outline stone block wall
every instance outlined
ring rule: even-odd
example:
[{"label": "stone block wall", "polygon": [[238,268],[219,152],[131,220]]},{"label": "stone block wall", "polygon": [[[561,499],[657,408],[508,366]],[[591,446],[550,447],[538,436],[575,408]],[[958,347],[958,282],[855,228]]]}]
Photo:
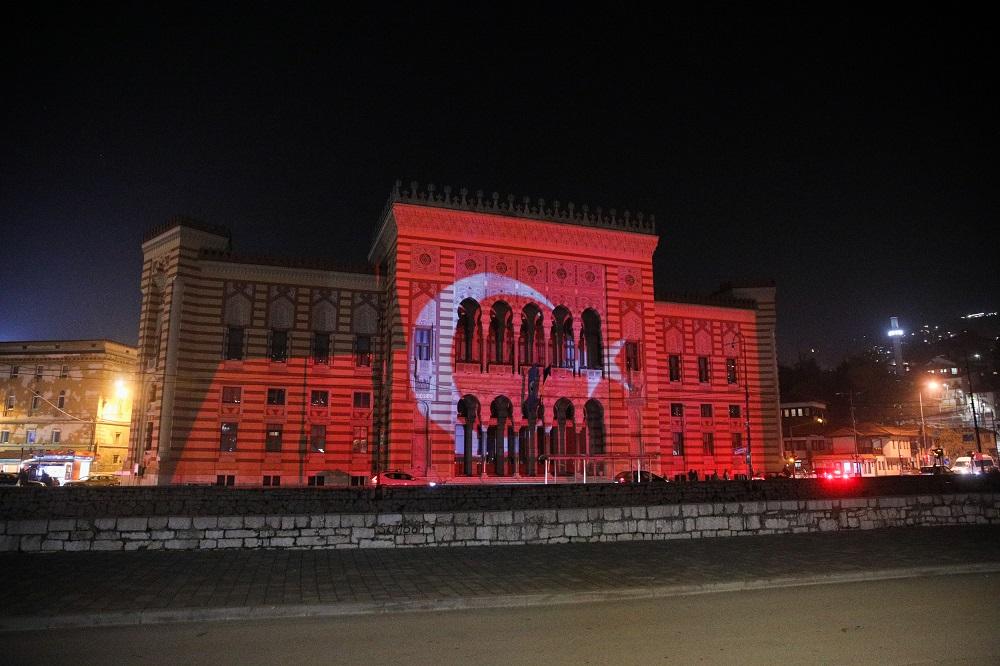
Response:
[{"label": "stone block wall", "polygon": [[884,528],[889,527],[1000,524],[1000,492],[962,493],[794,500],[744,500],[705,502],[681,502],[601,506],[427,511],[391,511],[225,515],[170,515],[30,518],[6,518],[0,521],[0,551],[119,551],[169,549],[187,550],[255,548],[372,548],[501,545],[695,538]]}]

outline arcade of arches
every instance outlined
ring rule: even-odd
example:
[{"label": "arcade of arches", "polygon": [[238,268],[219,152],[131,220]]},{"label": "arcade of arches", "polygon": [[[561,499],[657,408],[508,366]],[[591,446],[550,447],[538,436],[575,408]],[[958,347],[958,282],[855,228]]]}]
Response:
[{"label": "arcade of arches", "polygon": [[467,395],[458,401],[455,438],[456,475],[471,476],[484,472],[498,476],[537,475],[539,457],[547,455],[601,455],[605,453],[605,419],[603,403],[596,399],[589,399],[582,405],[582,415],[570,399],[563,397],[556,399],[547,410],[541,402],[533,419],[526,414],[515,414],[514,403],[506,396],[500,395],[484,406],[474,395]]},{"label": "arcade of arches", "polygon": [[569,308],[561,305],[554,308],[546,320],[543,310],[533,302],[525,305],[519,314],[520,322],[515,337],[514,310],[506,301],[495,301],[490,309],[484,337],[483,309],[475,299],[467,298],[460,302],[454,338],[455,360],[461,363],[481,363],[485,361],[492,365],[549,365],[560,368],[601,369],[603,365],[601,321],[600,315],[590,307],[581,313],[578,327]]}]

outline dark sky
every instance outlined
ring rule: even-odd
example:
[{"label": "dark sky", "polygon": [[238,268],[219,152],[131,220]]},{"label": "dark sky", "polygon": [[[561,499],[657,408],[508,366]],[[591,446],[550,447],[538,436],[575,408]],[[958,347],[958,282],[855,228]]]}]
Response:
[{"label": "dark sky", "polygon": [[469,2],[437,12],[413,2],[354,14],[339,5],[237,3],[158,10],[137,3],[7,16],[0,154],[0,340],[104,336],[135,343],[137,330],[141,233],[177,213],[232,227],[238,251],[364,260],[379,212],[395,178],[655,213],[661,238],[655,264],[659,289],[711,292],[723,281],[773,279],[779,290],[779,350],[786,361],[812,346],[828,364],[845,355],[852,338],[884,330],[891,314],[908,326],[998,306],[997,117],[994,35],[984,15],[851,13],[842,4],[810,5],[812,13],[776,6],[751,12],[739,4],[698,3],[699,11],[646,14],[562,9],[546,17],[535,6],[486,9]]}]

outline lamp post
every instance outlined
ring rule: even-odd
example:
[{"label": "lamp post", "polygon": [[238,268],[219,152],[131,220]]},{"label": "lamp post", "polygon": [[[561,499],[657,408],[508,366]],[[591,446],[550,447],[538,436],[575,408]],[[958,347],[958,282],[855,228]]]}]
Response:
[{"label": "lamp post", "polygon": [[927,456],[928,447],[927,443],[926,428],[922,398],[924,387],[935,391],[938,387],[937,382],[932,381],[923,386],[918,389],[918,397],[920,408],[921,432],[921,457]]},{"label": "lamp post", "polygon": [[[969,384],[969,391],[970,403],[973,417],[977,451],[980,455],[982,453],[982,449],[977,415],[975,405],[974,389],[973,388],[971,371],[969,363],[969,356],[966,352],[966,362],[967,376]],[[977,353],[976,358],[980,357]]]}]

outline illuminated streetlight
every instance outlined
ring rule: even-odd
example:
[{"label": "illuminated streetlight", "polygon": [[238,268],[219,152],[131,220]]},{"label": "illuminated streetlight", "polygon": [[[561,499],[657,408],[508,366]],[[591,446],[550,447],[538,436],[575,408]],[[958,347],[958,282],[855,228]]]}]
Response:
[{"label": "illuminated streetlight", "polygon": [[918,397],[920,408],[921,430],[922,456],[925,455],[928,449],[922,397],[924,387],[925,388],[935,391],[939,388],[939,384],[934,381],[930,381],[923,387],[918,390]]}]

